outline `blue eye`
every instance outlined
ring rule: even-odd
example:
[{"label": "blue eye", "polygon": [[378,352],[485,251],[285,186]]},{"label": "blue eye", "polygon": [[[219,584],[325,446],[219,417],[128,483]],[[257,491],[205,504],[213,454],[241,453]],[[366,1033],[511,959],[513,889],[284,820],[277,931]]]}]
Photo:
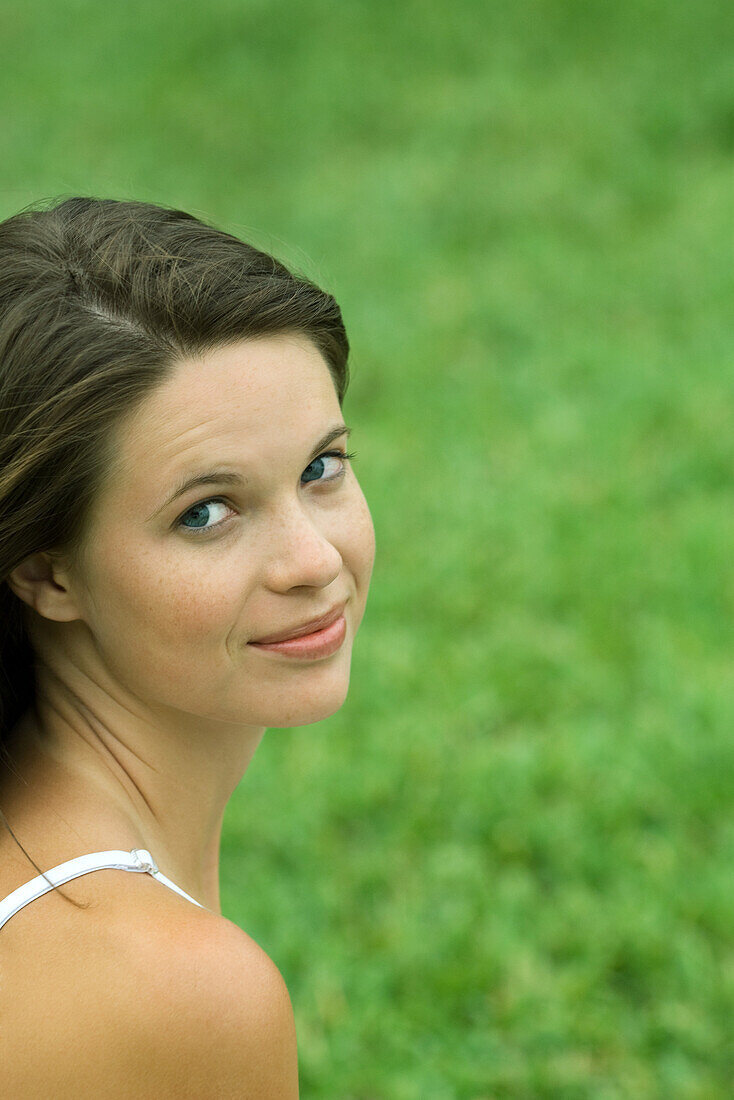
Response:
[{"label": "blue eye", "polygon": [[[320,455],[309,464],[302,479],[309,483],[315,482],[319,483],[334,482],[343,478],[346,472],[346,462],[355,457],[355,452],[348,453],[340,450],[333,450]],[[225,518],[216,523],[207,526],[207,521],[211,516],[212,506],[218,505],[225,509],[229,507],[224,499],[217,497],[213,497],[199,502],[187,510],[176,522],[175,526],[188,532],[208,532],[224,525],[228,520]],[[342,460],[342,465],[340,471],[330,477],[322,477],[324,466],[324,460],[331,457]],[[183,522],[188,517],[194,517],[195,526],[189,526]],[[315,477],[305,477],[306,472],[315,469]]]}]

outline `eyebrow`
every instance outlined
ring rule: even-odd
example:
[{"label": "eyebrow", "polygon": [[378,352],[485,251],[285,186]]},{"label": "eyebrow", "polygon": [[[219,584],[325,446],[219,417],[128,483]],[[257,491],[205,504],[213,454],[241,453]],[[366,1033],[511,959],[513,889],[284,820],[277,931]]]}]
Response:
[{"label": "eyebrow", "polygon": [[[148,519],[152,519],[173,502],[192,488],[200,485],[211,484],[219,484],[244,485],[244,478],[238,473],[213,469],[199,474],[188,476],[180,483],[166,500]],[[309,463],[313,460],[336,439],[345,434],[349,437],[352,429],[344,424],[338,424],[331,428],[315,445],[309,459]]]}]

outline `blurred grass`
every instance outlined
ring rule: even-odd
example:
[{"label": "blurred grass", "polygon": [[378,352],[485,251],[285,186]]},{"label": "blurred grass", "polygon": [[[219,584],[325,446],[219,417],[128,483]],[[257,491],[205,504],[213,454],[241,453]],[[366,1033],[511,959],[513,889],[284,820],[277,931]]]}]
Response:
[{"label": "blurred grass", "polygon": [[352,382],[344,407],[378,538],[369,606],[355,648],[350,697],[340,712],[316,727],[270,731],[228,809],[222,857],[223,911],[255,937],[282,969],[295,1007],[304,1100],[487,1100],[497,1098],[724,1098],[733,1095],[732,770],[733,537],[734,9],[721,1],[456,3],[211,1],[205,6],[2,1],[0,204],[3,217],[40,197],[81,192],[180,205],[265,247],[325,284],[340,300],[353,347]]}]

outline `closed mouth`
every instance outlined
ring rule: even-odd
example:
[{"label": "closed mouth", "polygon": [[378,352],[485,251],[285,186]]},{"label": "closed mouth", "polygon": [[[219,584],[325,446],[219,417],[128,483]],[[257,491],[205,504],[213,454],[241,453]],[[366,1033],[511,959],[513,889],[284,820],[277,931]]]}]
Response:
[{"label": "closed mouth", "polygon": [[251,640],[251,644],[267,644],[289,640],[311,634],[332,624],[342,615],[347,601],[343,601],[321,617],[274,634]]}]

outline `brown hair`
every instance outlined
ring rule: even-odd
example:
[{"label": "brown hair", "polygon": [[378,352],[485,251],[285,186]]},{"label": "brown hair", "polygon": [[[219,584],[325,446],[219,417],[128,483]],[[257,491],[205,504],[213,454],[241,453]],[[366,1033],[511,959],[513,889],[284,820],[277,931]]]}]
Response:
[{"label": "brown hair", "polygon": [[82,552],[89,513],[112,462],[111,445],[115,424],[167,377],[179,359],[250,337],[290,333],[306,335],[323,354],[341,403],[347,390],[349,345],[338,302],[303,275],[293,273],[273,256],[183,211],[149,203],[73,196],[31,206],[0,223],[0,582],[0,759],[13,766],[7,746],[8,734],[35,700],[35,659],[25,625],[25,605],[7,585],[8,574],[33,553],[53,549],[74,557]]}]

